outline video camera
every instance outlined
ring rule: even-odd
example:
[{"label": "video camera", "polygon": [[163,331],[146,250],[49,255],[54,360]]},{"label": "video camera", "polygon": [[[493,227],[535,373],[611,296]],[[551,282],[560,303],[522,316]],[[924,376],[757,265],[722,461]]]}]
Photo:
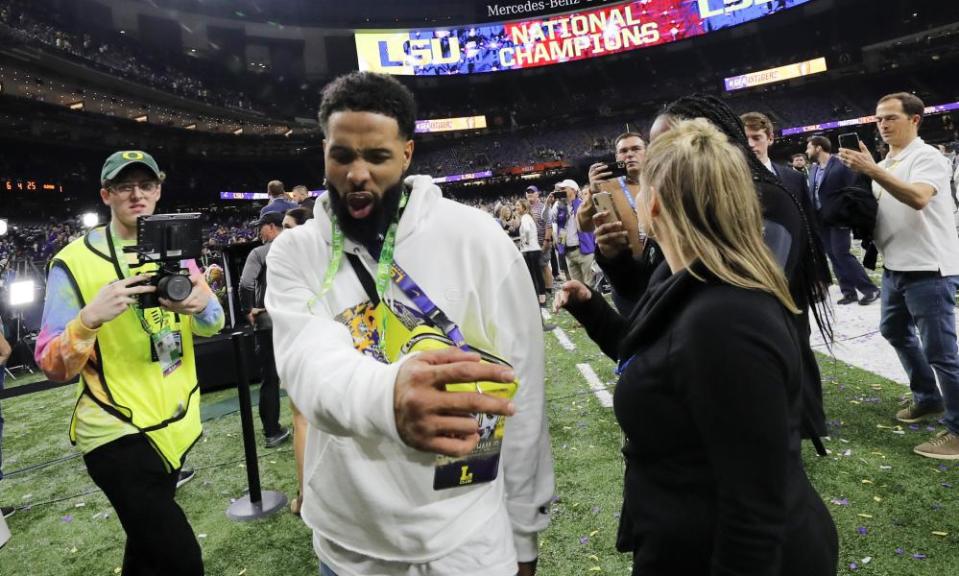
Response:
[{"label": "video camera", "polygon": [[137,245],[124,248],[124,253],[134,253],[138,255],[138,265],[153,262],[158,263],[159,269],[147,282],[157,288],[156,292],[137,296],[141,309],[158,307],[160,297],[175,302],[184,301],[192,292],[192,283],[187,272],[180,267],[181,261],[200,257],[202,252],[202,227],[199,213],[183,213],[140,216],[137,221]]}]

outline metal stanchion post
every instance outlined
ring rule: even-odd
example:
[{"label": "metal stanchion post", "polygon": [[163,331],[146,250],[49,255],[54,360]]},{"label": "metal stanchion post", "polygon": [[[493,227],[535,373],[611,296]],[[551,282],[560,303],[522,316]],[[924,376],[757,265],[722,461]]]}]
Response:
[{"label": "metal stanchion post", "polygon": [[268,516],[285,507],[287,503],[287,497],[281,492],[268,490],[262,492],[260,484],[253,420],[247,357],[249,347],[243,344],[252,336],[250,332],[238,331],[231,335],[236,362],[238,382],[237,389],[240,406],[240,412],[249,490],[248,494],[232,502],[227,511],[228,518],[237,521],[252,520]]}]

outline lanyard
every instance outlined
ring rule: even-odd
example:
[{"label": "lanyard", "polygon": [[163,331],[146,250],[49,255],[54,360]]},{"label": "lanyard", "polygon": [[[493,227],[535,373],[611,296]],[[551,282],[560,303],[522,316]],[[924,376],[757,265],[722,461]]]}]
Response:
[{"label": "lanyard", "polygon": [[[385,292],[390,279],[390,269],[393,263],[396,234],[400,218],[408,202],[409,196],[408,190],[404,189],[397,210],[396,216],[389,227],[381,250],[377,268],[376,289],[380,298]],[[331,288],[335,277],[341,265],[344,249],[345,239],[344,234],[337,224],[335,216],[331,214],[332,234],[332,257],[326,272],[319,296],[325,295]],[[313,297],[308,304],[308,308],[312,309],[317,297]]]},{"label": "lanyard", "polygon": [[[111,257],[118,272],[119,280],[129,279],[132,275],[129,264],[126,260],[119,238],[112,233],[112,223],[106,226],[105,233],[106,233]],[[140,322],[142,330],[152,336],[155,334],[146,320],[144,312],[140,307],[135,298],[133,303],[128,306],[133,310]],[[160,332],[164,329],[166,322],[166,315],[161,313],[154,317],[158,317],[160,325]]]},{"label": "lanyard", "polygon": [[460,329],[426,294],[399,265],[394,263],[391,267],[391,274],[392,278],[403,292],[432,323],[449,337],[457,347],[464,351],[473,351],[466,343],[465,337]]},{"label": "lanyard", "polygon": [[628,202],[633,210],[635,211],[636,207],[634,198],[630,192],[626,183],[625,177],[618,177],[617,180],[622,190],[625,195]]}]

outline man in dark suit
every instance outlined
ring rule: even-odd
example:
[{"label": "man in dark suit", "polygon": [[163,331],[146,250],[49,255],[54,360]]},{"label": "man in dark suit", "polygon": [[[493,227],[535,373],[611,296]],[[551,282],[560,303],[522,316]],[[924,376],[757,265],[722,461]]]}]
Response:
[{"label": "man in dark suit", "polygon": [[803,174],[794,169],[783,164],[774,164],[768,156],[768,151],[774,140],[773,133],[774,129],[772,121],[764,114],[757,112],[749,112],[739,116],[744,125],[745,131],[750,147],[756,156],[767,169],[778,177],[787,190],[802,202],[808,197],[808,184]]},{"label": "man in dark suit", "polygon": [[[871,282],[862,265],[850,252],[851,241],[849,228],[824,225],[820,218],[819,231],[827,255],[832,263],[843,297],[836,303],[846,305],[857,301],[862,305],[870,304],[879,298],[880,290]],[[810,137],[807,141],[806,153],[811,163],[808,187],[811,193],[812,204],[818,211],[845,187],[855,185],[858,177],[854,172],[843,165],[839,158],[832,155],[832,145],[829,139],[820,135]],[[857,299],[857,290],[863,294],[862,299]]]}]

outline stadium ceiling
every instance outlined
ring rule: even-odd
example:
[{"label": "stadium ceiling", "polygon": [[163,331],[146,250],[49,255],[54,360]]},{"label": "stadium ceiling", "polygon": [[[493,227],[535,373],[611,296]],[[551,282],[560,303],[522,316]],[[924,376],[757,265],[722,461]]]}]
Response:
[{"label": "stadium ceiling", "polygon": [[340,0],[140,0],[151,5],[183,11],[257,22],[272,22],[278,24],[349,28],[402,27],[447,25],[492,22],[600,7],[607,4],[621,3],[625,0],[357,0],[345,2]]}]

